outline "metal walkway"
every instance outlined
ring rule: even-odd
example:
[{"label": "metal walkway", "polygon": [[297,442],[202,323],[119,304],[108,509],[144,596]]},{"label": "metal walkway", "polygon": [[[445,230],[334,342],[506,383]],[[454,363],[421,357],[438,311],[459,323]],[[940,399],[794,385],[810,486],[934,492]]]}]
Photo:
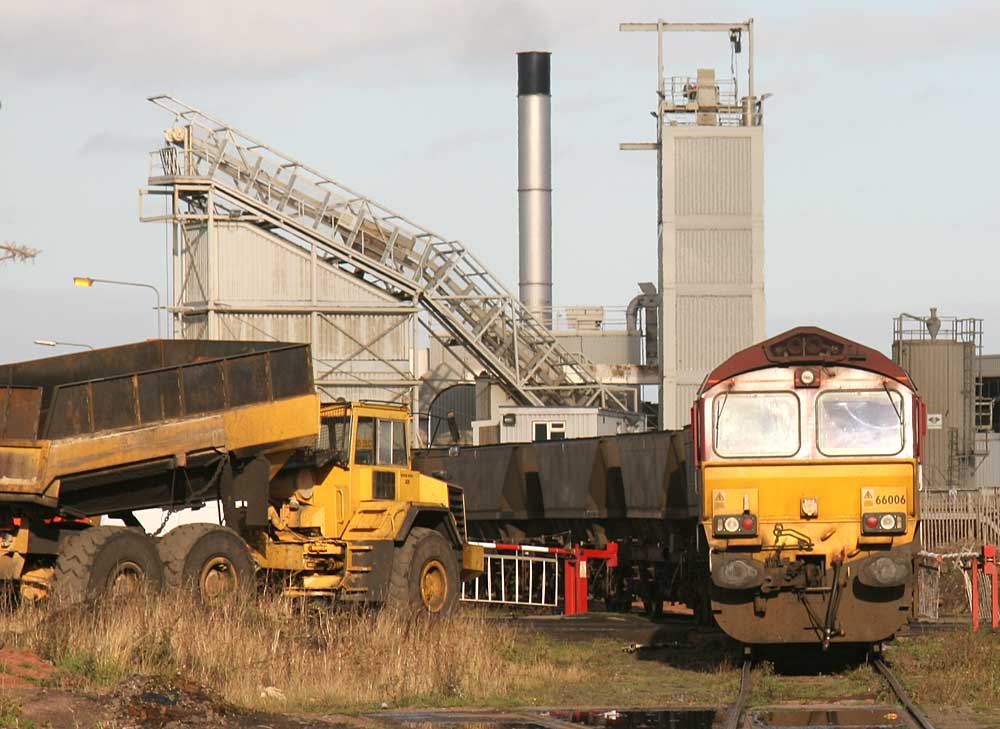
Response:
[{"label": "metal walkway", "polygon": [[521,404],[598,406],[634,410],[633,390],[600,384],[592,364],[564,349],[538,319],[459,241],[448,240],[343,185],[257,139],[171,96],[154,96],[148,100],[173,114],[175,126],[166,132],[167,146],[153,155],[148,184],[178,190],[189,204],[211,205],[227,218],[251,221],[307,249],[316,244],[328,261],[405,301],[419,302],[456,342],[468,350]]}]

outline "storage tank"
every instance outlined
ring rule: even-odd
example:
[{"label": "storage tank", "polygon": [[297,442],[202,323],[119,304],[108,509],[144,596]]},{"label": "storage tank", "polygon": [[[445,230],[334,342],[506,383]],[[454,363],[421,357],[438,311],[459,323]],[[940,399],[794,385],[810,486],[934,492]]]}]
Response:
[{"label": "storage tank", "polygon": [[975,473],[987,449],[986,434],[978,434],[975,415],[979,381],[977,369],[981,345],[981,320],[939,317],[933,307],[929,316],[923,317],[903,313],[894,319],[893,360],[910,373],[927,408],[927,434],[924,448],[923,479],[924,489],[930,491],[976,489]]}]

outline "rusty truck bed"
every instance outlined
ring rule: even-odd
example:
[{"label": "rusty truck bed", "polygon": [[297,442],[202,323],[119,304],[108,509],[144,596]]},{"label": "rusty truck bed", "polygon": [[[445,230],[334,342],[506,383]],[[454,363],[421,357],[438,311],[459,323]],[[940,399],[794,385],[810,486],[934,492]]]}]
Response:
[{"label": "rusty truck bed", "polygon": [[153,507],[169,507],[217,496],[197,489],[213,484],[223,461],[284,453],[315,444],[318,427],[318,403],[313,386],[309,345],[270,342],[227,342],[188,340],[151,340],[145,342],[51,358],[0,366],[0,502],[32,504],[80,516]]}]

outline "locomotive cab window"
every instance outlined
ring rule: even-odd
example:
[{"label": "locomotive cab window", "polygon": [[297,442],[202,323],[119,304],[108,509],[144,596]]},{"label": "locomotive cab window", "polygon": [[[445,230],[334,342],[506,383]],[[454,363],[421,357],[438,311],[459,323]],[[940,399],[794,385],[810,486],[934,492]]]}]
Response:
[{"label": "locomotive cab window", "polygon": [[817,410],[818,448],[825,455],[895,455],[903,450],[905,420],[902,396],[897,392],[884,389],[869,391],[829,391],[821,394],[817,399]]},{"label": "locomotive cab window", "polygon": [[765,393],[721,393],[714,398],[714,450],[721,457],[788,457],[796,454],[800,447],[800,426],[799,401],[795,394],[787,392]]}]

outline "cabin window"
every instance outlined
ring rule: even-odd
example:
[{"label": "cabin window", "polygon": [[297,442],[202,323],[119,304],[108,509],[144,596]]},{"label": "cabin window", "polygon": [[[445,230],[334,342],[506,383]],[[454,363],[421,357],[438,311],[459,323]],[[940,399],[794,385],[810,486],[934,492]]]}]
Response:
[{"label": "cabin window", "polygon": [[817,400],[817,422],[819,451],[825,455],[894,455],[902,451],[904,443],[904,431],[905,421],[902,396],[898,392],[884,389],[869,391],[828,391],[820,394]]},{"label": "cabin window", "polygon": [[714,397],[714,450],[721,457],[788,457],[796,454],[800,447],[800,424],[799,401],[795,394],[787,392],[775,393],[722,393]]},{"label": "cabin window", "polygon": [[349,415],[322,418],[320,435],[319,450],[327,450],[337,452],[345,463],[349,456],[351,443],[351,419]]},{"label": "cabin window", "polygon": [[378,419],[378,457],[377,464],[382,465],[392,465],[405,467],[408,465],[406,443],[405,422],[396,420]]},{"label": "cabin window", "polygon": [[566,436],[566,426],[565,421],[533,421],[533,438],[534,442],[548,441],[553,440],[565,440]]},{"label": "cabin window", "polygon": [[375,441],[376,419],[368,417],[358,418],[356,441],[355,463],[361,465],[373,465],[375,462]]}]

